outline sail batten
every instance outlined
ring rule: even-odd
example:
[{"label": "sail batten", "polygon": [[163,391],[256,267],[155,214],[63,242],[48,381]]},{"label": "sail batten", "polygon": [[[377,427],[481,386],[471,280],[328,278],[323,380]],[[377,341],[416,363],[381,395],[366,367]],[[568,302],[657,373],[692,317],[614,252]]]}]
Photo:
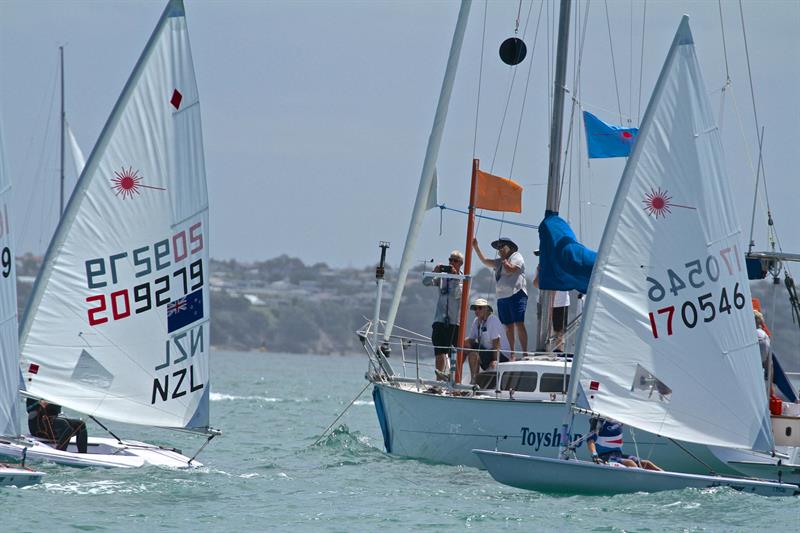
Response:
[{"label": "sail batten", "polygon": [[22,326],[21,368],[28,393],[92,416],[134,424],[191,429],[207,427],[209,374],[208,202],[198,93],[182,2],[170,0],[122,92],[92,152],[51,243]]},{"label": "sail batten", "polygon": [[646,112],[638,138],[624,172],[609,217],[589,287],[571,386],[572,401],[603,415],[665,437],[711,445],[768,450],[772,444],[746,268],[741,257],[745,247],[736,217],[720,140],[694,50],[688,17],[683,17]]}]

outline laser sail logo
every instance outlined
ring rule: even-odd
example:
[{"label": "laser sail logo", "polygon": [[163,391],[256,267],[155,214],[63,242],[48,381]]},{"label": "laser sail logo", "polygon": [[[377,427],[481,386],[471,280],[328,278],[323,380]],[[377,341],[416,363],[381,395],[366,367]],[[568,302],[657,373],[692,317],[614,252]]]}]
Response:
[{"label": "laser sail logo", "polygon": [[136,195],[140,195],[142,188],[158,190],[166,190],[165,188],[146,185],[142,183],[143,177],[139,175],[139,171],[135,170],[131,167],[127,168],[123,168],[119,171],[115,171],[115,177],[110,180],[116,196],[121,196],[123,199],[132,198]]}]

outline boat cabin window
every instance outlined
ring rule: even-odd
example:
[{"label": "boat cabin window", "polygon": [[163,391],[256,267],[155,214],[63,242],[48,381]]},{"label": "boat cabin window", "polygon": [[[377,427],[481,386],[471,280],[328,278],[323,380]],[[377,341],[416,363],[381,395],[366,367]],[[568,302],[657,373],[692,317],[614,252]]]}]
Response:
[{"label": "boat cabin window", "polygon": [[525,392],[532,392],[536,391],[538,376],[538,372],[528,372],[511,371],[502,373],[501,384],[501,390],[508,390],[513,389],[514,391]]},{"label": "boat cabin window", "polygon": [[541,392],[552,393],[560,393],[566,391],[569,385],[569,375],[560,373],[546,373],[542,375],[540,389]]}]

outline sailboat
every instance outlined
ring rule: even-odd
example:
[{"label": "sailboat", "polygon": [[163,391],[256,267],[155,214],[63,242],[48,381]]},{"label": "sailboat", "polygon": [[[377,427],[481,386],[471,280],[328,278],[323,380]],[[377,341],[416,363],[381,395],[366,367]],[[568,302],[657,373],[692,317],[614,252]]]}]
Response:
[{"label": "sailboat", "polygon": [[[26,397],[54,403],[86,415],[105,428],[98,419],[147,426],[179,429],[206,435],[204,446],[220,432],[209,427],[209,373],[208,202],[198,95],[182,0],[170,0],[119,98],[85,166],[48,249],[22,322],[20,334],[20,364]],[[77,453],[74,440],[65,451],[57,449],[52,441],[31,437],[22,443],[0,443],[0,454],[79,466],[136,467],[148,464],[176,467],[199,466],[198,462],[175,449],[119,438],[109,429],[110,437],[89,437],[89,453]]]},{"label": "sailboat", "polygon": [[[683,16],[648,106],[637,141],[619,184],[591,278],[571,376],[568,405],[572,410],[591,413],[671,439],[714,446],[770,452],[774,446],[752,310],[747,274],[741,254],[744,242],[734,207],[720,139],[697,59],[687,15]],[[583,461],[571,456],[569,444],[559,458],[545,458],[485,450],[475,451],[496,480],[519,488],[572,493],[620,493],[725,486],[769,496],[800,495],[800,487],[793,484],[732,477],[655,471]]]},{"label": "sailboat", "polygon": [[[0,442],[12,441],[20,436],[20,406],[17,392],[19,384],[18,360],[16,267],[9,209],[11,202],[11,186],[4,169],[5,165],[2,136],[0,131],[0,369]],[[0,486],[23,486],[38,483],[45,474],[22,467],[0,464]]]},{"label": "sailboat", "polygon": [[[394,332],[396,318],[424,215],[436,190],[435,169],[471,3],[465,0],[461,4],[439,99],[389,313],[385,321],[379,319],[383,268],[378,269],[378,291],[373,319],[358,332],[370,364],[367,377],[373,385],[373,397],[386,451],[397,455],[450,464],[484,467],[472,449],[496,449],[518,454],[551,457],[567,439],[577,438],[586,432],[579,423],[573,434],[562,436],[560,429],[566,404],[572,361],[546,349],[548,318],[543,316],[539,326],[540,336],[535,356],[498,365],[497,372],[475,386],[454,382],[446,383],[423,378],[414,359],[414,350],[426,349],[420,336]],[[652,460],[667,469],[700,474],[713,470],[720,473],[738,475],[757,468],[760,476],[800,482],[800,447],[788,445],[775,453],[765,454],[667,439],[651,431],[635,431],[636,441]],[[561,13],[550,143],[550,165],[547,200],[547,210],[558,211],[563,102],[565,93],[566,49],[570,2],[565,0],[561,4]],[[588,430],[589,418],[579,413],[578,417]],[[630,442],[634,436],[626,426],[624,438]]]}]

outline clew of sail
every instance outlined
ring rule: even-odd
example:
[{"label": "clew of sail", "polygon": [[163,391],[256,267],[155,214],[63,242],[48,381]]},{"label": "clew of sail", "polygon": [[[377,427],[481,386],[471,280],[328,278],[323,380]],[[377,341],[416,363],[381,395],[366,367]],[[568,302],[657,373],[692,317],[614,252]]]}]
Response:
[{"label": "clew of sail", "polygon": [[18,400],[18,392],[20,377],[18,369],[18,337],[15,256],[10,224],[11,184],[5,170],[5,158],[3,150],[2,134],[0,131],[0,436],[20,436],[20,404]]},{"label": "clew of sail", "polygon": [[28,393],[92,416],[128,423],[201,430],[208,427],[209,374],[208,203],[198,94],[182,1],[170,0],[95,145],[51,243],[21,329],[21,368]]},{"label": "clew of sail", "polygon": [[645,115],[638,139],[625,169],[609,217],[589,287],[582,330],[579,335],[573,396],[577,403],[603,415],[665,437],[711,445],[768,450],[773,446],[746,270],[742,257],[745,249],[741,228],[736,218],[718,130],[714,122],[694,48],[687,17],[683,17]]}]

